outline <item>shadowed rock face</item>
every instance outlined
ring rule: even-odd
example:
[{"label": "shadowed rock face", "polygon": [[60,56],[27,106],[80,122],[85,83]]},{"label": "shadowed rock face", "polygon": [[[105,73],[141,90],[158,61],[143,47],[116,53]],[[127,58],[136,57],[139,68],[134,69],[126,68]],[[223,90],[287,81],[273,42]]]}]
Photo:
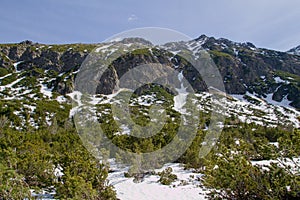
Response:
[{"label": "shadowed rock face", "polygon": [[[213,60],[217,66],[223,78],[226,92],[230,94],[245,94],[247,91],[258,95],[264,97],[268,94],[273,93],[272,100],[279,101],[286,97],[290,101],[292,106],[300,109],[300,56],[293,54],[289,51],[287,53],[264,49],[256,48],[252,43],[237,43],[224,39],[217,39],[203,35],[193,41],[186,42],[190,44],[196,41],[201,42],[204,49],[208,51]],[[16,67],[20,70],[30,70],[33,68],[40,68],[46,70],[53,70],[59,73],[66,73],[78,70],[82,63],[90,52],[96,47],[96,44],[90,45],[81,44],[59,45],[44,45],[27,41],[17,44],[6,44],[0,45],[0,62],[1,68],[5,68],[14,71],[13,63],[23,61]],[[96,89],[96,93],[110,94],[118,87],[119,79],[131,69],[141,65],[156,63],[169,67],[180,72],[182,71],[184,76],[196,92],[206,91],[207,87],[203,79],[194,67],[183,59],[156,49],[156,53],[129,53],[125,54],[114,61],[99,80]],[[73,80],[65,83],[64,79],[58,77],[51,82],[54,90],[62,94],[70,93],[74,88]],[[142,40],[127,39],[125,43],[140,42],[151,44],[146,41]],[[276,81],[276,77],[284,81]],[[158,75],[162,71],[156,71]]]}]

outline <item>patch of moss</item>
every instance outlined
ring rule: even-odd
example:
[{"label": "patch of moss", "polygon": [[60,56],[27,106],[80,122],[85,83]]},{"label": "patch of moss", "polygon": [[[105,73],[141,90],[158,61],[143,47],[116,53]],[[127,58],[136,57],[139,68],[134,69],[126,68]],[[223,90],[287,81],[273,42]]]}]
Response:
[{"label": "patch of moss", "polygon": [[213,50],[209,51],[210,54],[214,56],[221,57],[232,58],[230,54],[215,50]]},{"label": "patch of moss", "polygon": [[2,77],[8,74],[10,72],[5,68],[0,67],[0,77]]},{"label": "patch of moss", "polygon": [[63,44],[61,45],[49,45],[48,47],[52,46],[51,47],[50,49],[53,51],[62,52],[64,52],[70,50],[72,50],[78,52],[83,52],[85,51],[90,52],[95,48],[96,48],[97,45],[95,44]]},{"label": "patch of moss", "polygon": [[293,83],[299,83],[300,81],[300,76],[299,76],[295,74],[291,74],[291,73],[279,70],[275,71],[275,77],[276,75],[280,77],[281,79],[286,80]]},{"label": "patch of moss", "polygon": [[150,52],[148,48],[143,48],[145,49],[137,49],[131,52],[133,55],[150,55]]},{"label": "patch of moss", "polygon": [[6,85],[11,83],[17,79],[17,74],[13,74],[9,76],[8,76],[1,80],[1,85]]},{"label": "patch of moss", "polygon": [[249,102],[256,105],[260,105],[262,103],[260,101],[247,95],[244,95],[244,99],[245,99]]},{"label": "patch of moss", "polygon": [[16,43],[8,43],[6,44],[0,44],[0,48],[9,47],[14,47],[19,45]]}]

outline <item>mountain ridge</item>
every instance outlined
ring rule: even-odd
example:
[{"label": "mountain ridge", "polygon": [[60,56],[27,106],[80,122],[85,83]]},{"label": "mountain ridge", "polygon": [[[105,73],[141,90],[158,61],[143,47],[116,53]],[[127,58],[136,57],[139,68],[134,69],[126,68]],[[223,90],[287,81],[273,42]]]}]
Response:
[{"label": "mountain ridge", "polygon": [[[242,43],[233,42],[223,38],[217,39],[202,35],[194,40],[184,43],[193,47],[194,42],[200,43],[204,49],[208,52],[217,66],[222,76],[225,86],[226,92],[230,94],[245,94],[249,92],[259,97],[266,98],[271,94],[274,101],[280,102],[286,99],[290,101],[290,105],[298,109],[300,108],[299,84],[300,72],[300,57],[287,52],[281,52],[262,48],[258,48],[253,44],[248,42]],[[36,43],[29,41],[25,41],[18,44],[0,44],[0,62],[1,68],[9,72],[17,70],[31,70],[38,68],[45,70],[52,70],[59,74],[77,71],[86,57],[99,45],[103,47],[105,45],[99,44],[80,44],[52,45],[47,45]],[[58,77],[48,85],[60,94],[70,93],[74,88],[73,79],[67,83]],[[205,90],[203,81],[201,79],[194,81],[199,77],[193,77],[193,74],[183,73],[187,76],[187,80],[195,86],[196,90],[201,91]],[[154,54],[147,55],[137,55],[138,59],[140,63],[146,62],[147,63],[154,59]],[[175,63],[168,60],[168,55],[162,58],[162,64],[179,65],[183,63]],[[109,88],[106,93],[113,92]],[[133,42],[127,39],[127,43]],[[111,89],[114,85],[109,86]]]},{"label": "mountain ridge", "polygon": [[287,53],[289,53],[293,55],[297,55],[300,56],[300,45],[298,46],[293,48],[287,51]]}]

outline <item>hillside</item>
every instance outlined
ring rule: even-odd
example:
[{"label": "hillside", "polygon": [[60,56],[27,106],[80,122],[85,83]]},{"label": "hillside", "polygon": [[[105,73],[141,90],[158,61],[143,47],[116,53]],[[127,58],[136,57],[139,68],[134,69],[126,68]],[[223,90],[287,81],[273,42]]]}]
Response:
[{"label": "hillside", "polygon": [[[162,190],[165,199],[174,191],[173,199],[212,197],[231,188],[233,196],[227,198],[252,199],[262,195],[261,199],[299,198],[299,171],[300,83],[300,55],[259,48],[250,43],[238,43],[223,39],[217,39],[203,35],[194,40],[156,46],[141,38],[131,38],[112,43],[48,45],[25,41],[18,44],[0,44],[0,152],[1,160],[0,165],[4,175],[0,174],[0,180],[6,181],[10,188],[27,191],[23,198],[28,198],[28,190],[34,197],[42,194],[43,198],[99,199],[126,199],[139,198],[148,191]],[[202,59],[208,54],[220,73],[221,80],[217,85],[224,85],[224,91],[209,84],[209,78],[214,79],[215,72],[204,78],[182,54]],[[175,145],[170,148],[167,160],[163,155],[143,155],[168,146],[173,140]],[[144,66],[143,70],[132,73],[136,78],[121,79],[139,66]],[[199,156],[199,152],[211,145],[205,159]],[[119,147],[103,151],[109,142]],[[0,198],[5,193],[8,189],[0,184]],[[158,80],[157,84],[142,84],[154,78]],[[123,155],[121,150],[142,156]],[[109,65],[104,71],[98,71],[104,63]],[[181,129],[184,134],[181,139],[176,136]],[[115,187],[116,194],[106,181],[108,180]],[[183,138],[188,142],[184,145],[180,142]],[[116,164],[116,160],[122,161],[123,165]],[[241,186],[245,181],[250,187]],[[93,135],[102,131],[104,135]],[[153,195],[153,200],[161,197]],[[145,138],[139,136],[149,133]],[[152,67],[151,74],[147,68]],[[262,189],[263,185],[269,190]]]}]

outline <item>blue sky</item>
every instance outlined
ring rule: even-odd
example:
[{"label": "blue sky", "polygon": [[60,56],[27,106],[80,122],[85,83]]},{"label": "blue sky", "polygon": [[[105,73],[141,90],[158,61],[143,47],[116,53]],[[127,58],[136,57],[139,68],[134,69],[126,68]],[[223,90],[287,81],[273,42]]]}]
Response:
[{"label": "blue sky", "polygon": [[241,42],[249,41],[259,47],[263,47],[285,51],[300,44],[300,0],[253,0],[249,1],[235,0],[126,0],[7,0],[1,0],[0,13],[0,43],[17,42],[28,39],[41,43],[73,43],[77,42],[86,43],[91,43],[100,42],[120,32],[135,28],[146,27],[160,27],[173,29],[195,38],[203,34],[210,36],[227,38],[234,41]]}]

